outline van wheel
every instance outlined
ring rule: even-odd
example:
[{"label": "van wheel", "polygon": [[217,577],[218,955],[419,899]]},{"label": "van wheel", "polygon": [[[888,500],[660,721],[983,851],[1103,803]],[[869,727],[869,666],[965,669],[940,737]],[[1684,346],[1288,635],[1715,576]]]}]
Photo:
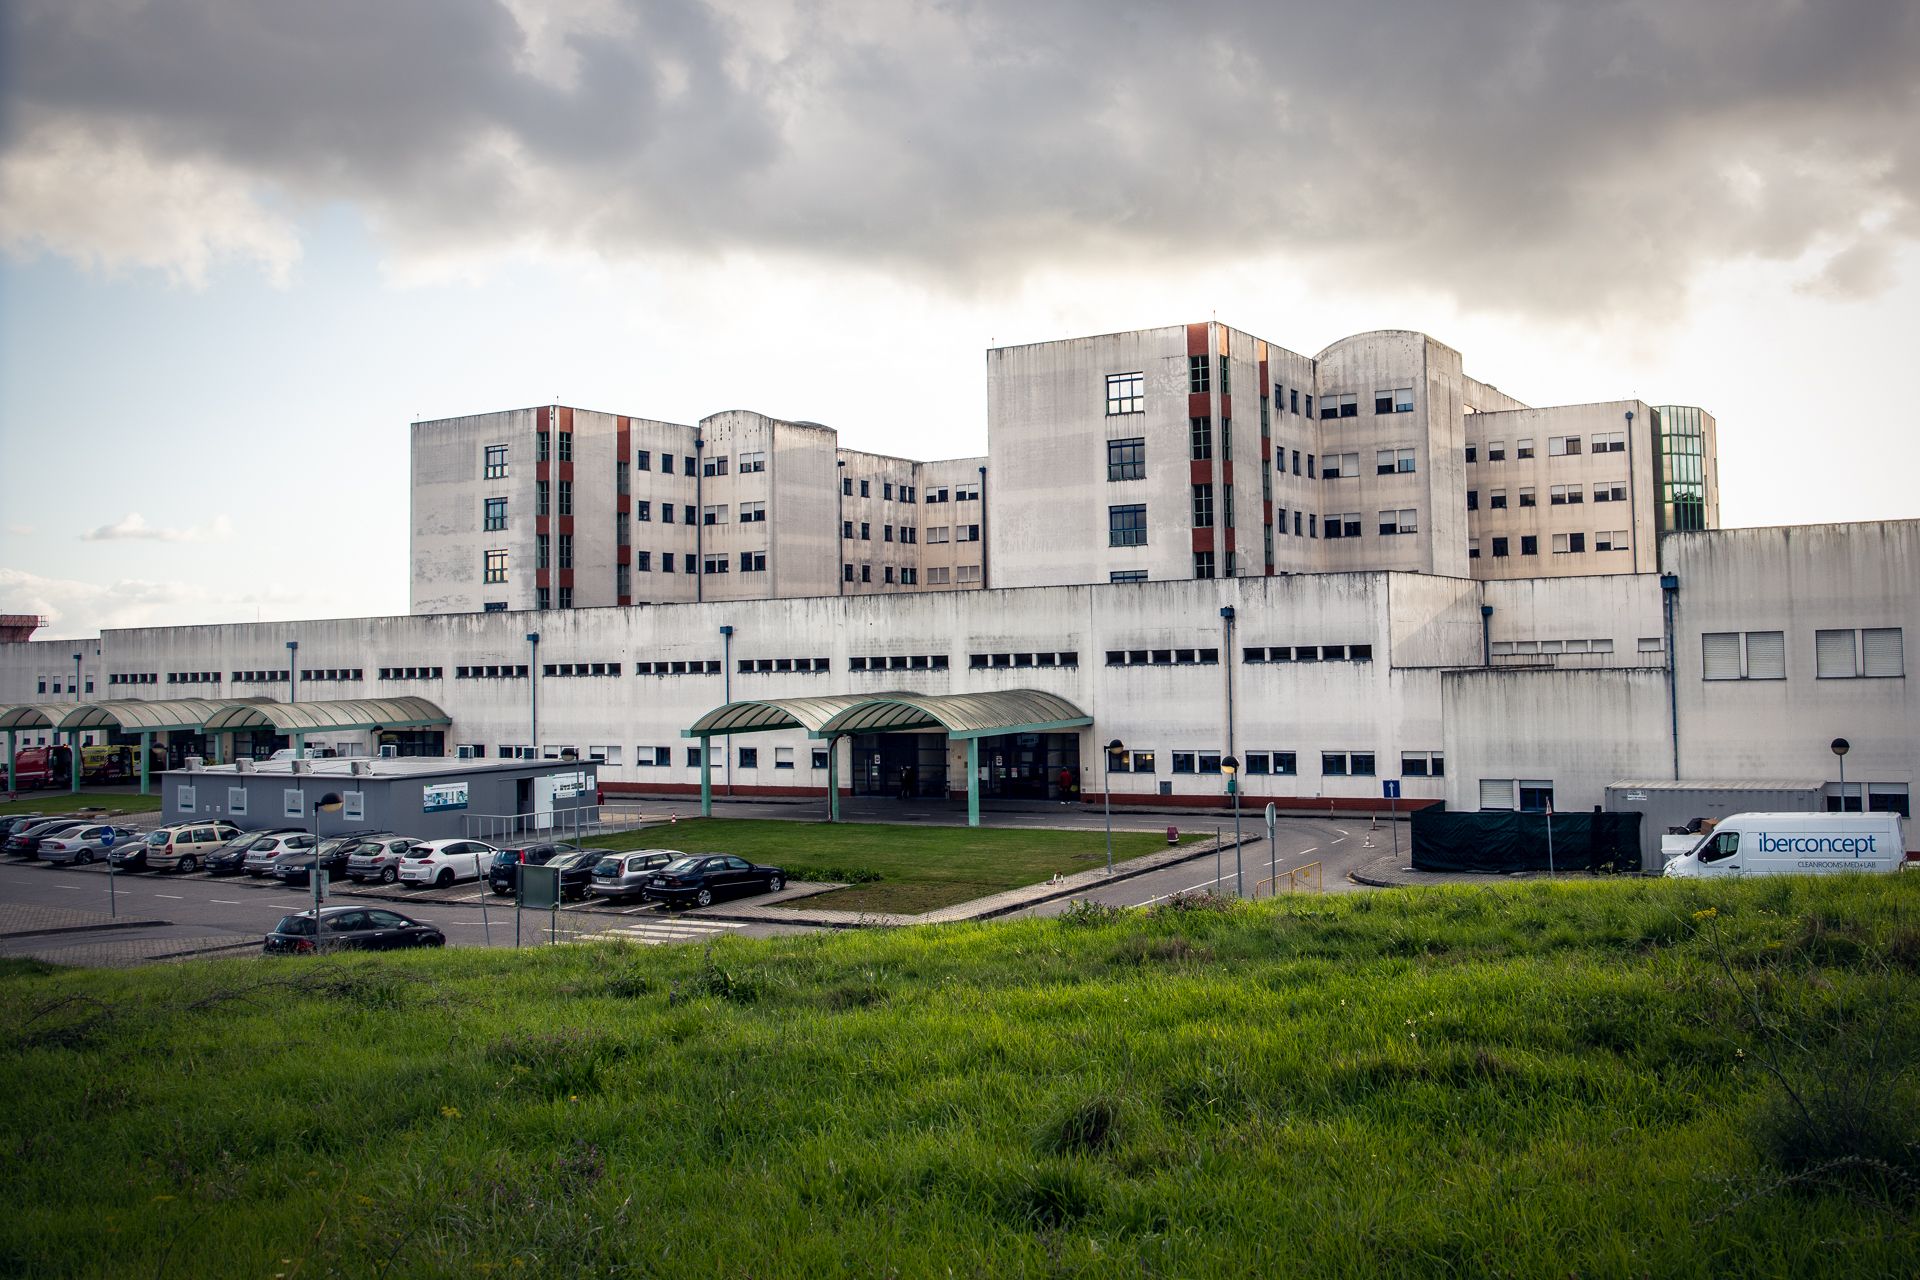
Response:
[{"label": "van wheel", "polygon": [[183,874],[192,874],[197,868],[197,859],[191,855],[185,855],[177,863],[177,870]]},{"label": "van wheel", "polygon": [[455,880],[455,876],[452,869],[448,868],[441,871],[435,881],[436,887],[444,889],[452,886]]}]

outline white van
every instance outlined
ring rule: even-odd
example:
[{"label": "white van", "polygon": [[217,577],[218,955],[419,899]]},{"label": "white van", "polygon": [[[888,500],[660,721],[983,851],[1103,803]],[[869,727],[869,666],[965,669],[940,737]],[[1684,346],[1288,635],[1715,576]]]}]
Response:
[{"label": "white van", "polygon": [[1797,812],[1732,814],[1722,820],[1688,852],[1666,863],[1664,874],[1673,878],[1776,874],[1825,874],[1849,872],[1891,872],[1900,870],[1906,861],[1900,816],[1893,813],[1851,813]]}]

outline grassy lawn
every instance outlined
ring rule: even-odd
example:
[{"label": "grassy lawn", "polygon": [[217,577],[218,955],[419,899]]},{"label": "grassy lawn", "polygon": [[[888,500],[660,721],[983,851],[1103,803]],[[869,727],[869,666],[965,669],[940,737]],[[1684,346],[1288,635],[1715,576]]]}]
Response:
[{"label": "grassy lawn", "polygon": [[[665,847],[694,852],[724,852],[785,869],[793,879],[851,882],[850,887],[805,899],[805,906],[853,911],[918,913],[1105,864],[1105,832],[840,823],[836,824],[757,820],[696,819],[668,828],[654,828],[588,842],[612,849]],[[1116,862],[1166,847],[1164,836],[1156,833],[1114,833]]]},{"label": "grassy lawn", "polygon": [[0,965],[0,1073],[15,1101],[0,1109],[0,1274],[83,1276],[1106,1276],[1906,1276],[1920,1272],[1914,1063],[1920,1051],[1920,875],[1855,880],[1476,886],[1068,919],[651,948],[622,944],[306,961],[221,960],[128,971],[43,971],[22,961]]},{"label": "grassy lawn", "polygon": [[[76,795],[64,789],[18,792],[19,799],[11,803],[0,801],[0,816],[19,813],[36,812],[51,815],[70,812],[80,808],[95,808],[133,813],[159,812],[162,802],[157,780],[152,794],[147,796],[115,792],[103,792],[85,788]],[[0,795],[4,795],[4,775],[0,773]]]}]

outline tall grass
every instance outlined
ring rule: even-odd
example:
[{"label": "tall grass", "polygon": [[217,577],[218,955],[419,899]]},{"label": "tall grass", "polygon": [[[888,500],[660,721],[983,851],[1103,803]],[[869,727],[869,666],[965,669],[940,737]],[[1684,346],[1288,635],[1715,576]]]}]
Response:
[{"label": "tall grass", "polygon": [[[0,969],[0,1067],[6,1081],[0,1273],[82,1275],[1106,1275],[1908,1275],[1920,1265],[1909,1197],[1893,1174],[1869,1185],[1800,1178],[1766,1135],[1798,1051],[1842,1053],[1849,1037],[1871,1035],[1895,1090],[1908,1088],[1920,1038],[1914,926],[1920,879],[1726,885],[1641,882],[1460,888],[977,926],[717,943],[708,949],[598,946],[309,961],[216,961],[129,973]],[[1852,946],[1807,942],[1841,922]]]}]

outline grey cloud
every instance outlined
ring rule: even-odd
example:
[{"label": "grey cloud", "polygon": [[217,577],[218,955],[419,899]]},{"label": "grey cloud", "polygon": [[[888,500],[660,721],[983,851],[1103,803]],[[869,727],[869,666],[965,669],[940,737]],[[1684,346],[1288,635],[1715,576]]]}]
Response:
[{"label": "grey cloud", "polygon": [[979,0],[932,5],[654,1],[610,6],[618,20],[563,29],[564,72],[531,55],[527,34],[506,8],[470,0],[17,0],[10,8],[4,147],[30,149],[45,130],[81,128],[163,159],[237,171],[293,202],[355,200],[401,252],[480,249],[526,239],[618,257],[746,249],[881,266],[962,287],[1011,283],[1037,266],[1125,262],[1208,269],[1276,252],[1318,263],[1327,274],[1446,291],[1468,304],[1568,313],[1606,301],[1671,302],[1698,268],[1733,257],[1793,258],[1819,245],[1835,255],[1829,288],[1859,293],[1885,276],[1893,243],[1920,233],[1920,6],[1901,0],[1812,5],[1783,0],[1495,2],[1278,5],[1239,0],[1160,5]]}]

